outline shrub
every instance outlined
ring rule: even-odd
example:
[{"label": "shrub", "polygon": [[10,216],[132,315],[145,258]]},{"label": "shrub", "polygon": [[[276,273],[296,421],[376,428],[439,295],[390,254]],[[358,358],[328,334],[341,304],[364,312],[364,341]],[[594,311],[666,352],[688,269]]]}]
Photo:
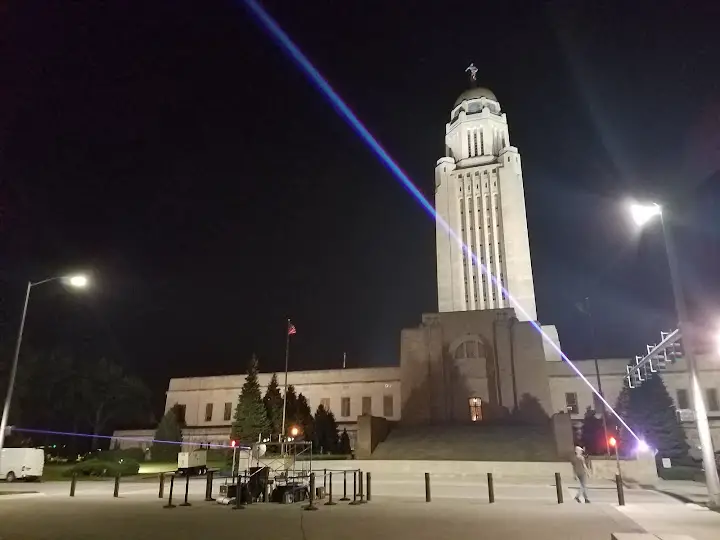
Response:
[{"label": "shrub", "polygon": [[145,462],[145,451],[141,448],[129,448],[127,449],[122,449],[103,451],[96,456],[97,459],[103,461],[117,461],[129,459],[139,462]]},{"label": "shrub", "polygon": [[69,477],[75,474],[82,476],[113,477],[118,475],[123,476],[136,475],[139,470],[139,463],[135,460],[128,458],[122,458],[121,460],[115,461],[92,459],[80,462],[67,470],[64,474]]}]

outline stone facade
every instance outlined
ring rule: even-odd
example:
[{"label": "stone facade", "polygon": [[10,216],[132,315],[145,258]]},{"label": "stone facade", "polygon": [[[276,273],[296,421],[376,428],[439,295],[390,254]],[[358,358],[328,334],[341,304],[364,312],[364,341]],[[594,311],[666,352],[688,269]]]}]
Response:
[{"label": "stone facade", "polygon": [[[528,323],[513,322],[511,339],[509,326],[512,309],[427,315],[420,327],[403,330],[400,367],[290,372],[288,380],[306,396],[313,411],[324,399],[336,415],[341,429],[347,428],[354,446],[357,418],[362,412],[363,398],[369,398],[372,415],[408,425],[446,421],[469,422],[472,418],[468,398],[482,397],[482,413],[487,420],[498,411],[511,410],[525,393],[535,396],[548,414],[567,411],[576,426],[581,421],[586,408],[595,404],[591,390],[565,362],[546,360],[539,335]],[[231,420],[224,420],[225,402],[234,410],[245,375],[224,376],[171,379],[166,398],[166,411],[176,403],[185,405],[188,427],[185,431],[186,442],[226,444],[229,439]],[[684,399],[689,399],[689,382],[685,364],[681,361],[665,369],[662,376],[680,414],[690,443],[697,449],[697,433]],[[700,356],[698,360],[715,449],[720,447],[720,407],[715,398],[720,391],[720,370],[716,357]],[[599,359],[603,391],[609,402],[614,404],[622,387],[627,359]],[[468,365],[467,358],[456,361],[448,354],[466,342],[466,336],[485,344],[485,356]],[[123,447],[148,445],[144,440],[152,438],[153,430],[117,431],[117,442]],[[574,363],[593,385],[597,386],[593,360],[581,360]],[[500,393],[495,382],[494,350],[499,351]],[[351,416],[342,416],[342,398],[349,399]],[[204,417],[208,404],[213,404],[211,419]],[[261,384],[266,385],[271,374],[260,374]],[[383,406],[390,405],[388,396],[392,396],[392,410]]]},{"label": "stone facade", "polygon": [[512,308],[503,309],[425,314],[419,327],[402,330],[401,336],[401,373],[402,419],[404,424],[415,424],[443,422],[466,422],[473,419],[469,415],[472,405],[481,407],[475,414],[475,421],[497,419],[531,401],[536,401],[548,416],[553,412],[546,368],[546,359],[541,337],[528,322],[518,321]]},{"label": "stone facade", "polygon": [[[516,307],[516,316],[521,320],[537,320],[526,213],[521,159],[517,148],[510,145],[507,118],[494,94],[489,89],[476,87],[463,92],[451,110],[445,136],[446,156],[438,160],[435,170],[435,207],[437,211],[436,244],[438,304],[439,312],[449,312]],[[476,255],[477,265],[465,251],[460,242]],[[515,302],[510,301],[503,289],[509,291]]]}]

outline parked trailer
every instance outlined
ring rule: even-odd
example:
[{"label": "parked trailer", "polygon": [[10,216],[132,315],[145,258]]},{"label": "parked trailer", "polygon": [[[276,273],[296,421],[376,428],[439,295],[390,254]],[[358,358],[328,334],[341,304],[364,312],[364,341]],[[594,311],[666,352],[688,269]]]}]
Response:
[{"label": "parked trailer", "polygon": [[184,452],[180,452],[178,455],[178,467],[177,472],[181,474],[192,475],[204,474],[207,470],[207,452],[204,450],[194,450],[196,451]]}]

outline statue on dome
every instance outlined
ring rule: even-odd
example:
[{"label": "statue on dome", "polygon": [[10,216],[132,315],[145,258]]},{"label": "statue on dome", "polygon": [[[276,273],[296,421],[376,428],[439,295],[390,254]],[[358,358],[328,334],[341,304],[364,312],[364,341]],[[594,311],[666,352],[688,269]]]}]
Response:
[{"label": "statue on dome", "polygon": [[466,69],[465,72],[470,72],[470,76],[471,80],[472,83],[476,83],[477,79],[477,75],[478,69],[474,64],[475,63],[471,63]]}]

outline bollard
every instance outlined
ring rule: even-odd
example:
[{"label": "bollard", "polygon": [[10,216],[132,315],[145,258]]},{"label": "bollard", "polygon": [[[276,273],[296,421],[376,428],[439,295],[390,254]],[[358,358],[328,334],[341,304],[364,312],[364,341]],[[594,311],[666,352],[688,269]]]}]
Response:
[{"label": "bollard", "polygon": [[371,474],[370,472],[366,472],[366,490],[367,494],[366,501],[369,502],[371,501]]},{"label": "bollard", "polygon": [[253,498],[251,493],[250,492],[250,478],[249,471],[245,470],[243,477],[245,481],[245,484],[248,490],[248,500],[246,501],[246,505],[250,505],[253,504]]},{"label": "bollard", "polygon": [[160,473],[159,478],[159,487],[158,498],[161,498],[160,499],[164,498],[164,491],[165,477],[164,473]]},{"label": "bollard", "polygon": [[168,501],[164,508],[175,508],[175,505],[172,504],[172,498],[173,494],[174,482],[175,475],[173,474],[171,477],[169,496]]},{"label": "bollard", "polygon": [[494,503],[495,501],[494,484],[493,476],[491,472],[489,472],[488,474],[487,472],[488,494],[488,499],[489,503]]},{"label": "bollard", "polygon": [[358,504],[363,504],[366,502],[364,499],[363,478],[363,474],[361,470],[358,470],[358,483],[359,499]]},{"label": "bollard", "polygon": [[332,472],[330,472],[329,475],[329,487],[328,500],[325,504],[326,506],[335,505],[338,503],[333,502],[333,489],[332,476]]},{"label": "bollard", "polygon": [[183,507],[190,506],[192,505],[188,502],[189,482],[190,478],[190,474],[188,472],[186,475],[186,482],[184,498],[184,502],[179,505]]},{"label": "bollard", "polygon": [[425,494],[426,502],[431,502],[431,498],[430,479],[430,475],[429,473],[425,473]]},{"label": "bollard", "polygon": [[616,473],[615,478],[617,491],[618,501],[619,506],[624,506],[625,502],[623,486],[622,479],[621,475],[617,474]]},{"label": "bollard", "polygon": [[77,474],[73,472],[72,476],[70,490],[70,497],[74,497],[75,495],[76,486],[77,480]]},{"label": "bollard", "polygon": [[118,498],[119,496],[120,476],[119,474],[115,476],[115,480],[113,497]]},{"label": "bollard", "polygon": [[343,497],[339,500],[342,501],[347,501],[351,500],[347,497],[347,470],[346,470],[344,471],[343,472]]},{"label": "bollard", "polygon": [[212,491],[214,475],[214,470],[208,470],[207,473],[206,486],[205,501],[210,502],[216,500],[212,496]]},{"label": "bollard", "polygon": [[359,504],[357,498],[357,471],[353,471],[353,497],[352,502],[348,503],[351,505],[355,505]]},{"label": "bollard", "polygon": [[562,487],[562,482],[560,473],[556,472],[555,475],[555,480],[557,500],[558,504],[562,504],[564,501]]},{"label": "bollard", "polygon": [[308,511],[315,511],[319,509],[314,505],[315,495],[315,473],[311,471],[310,476],[310,485],[309,483],[310,491],[309,504],[303,508]]},{"label": "bollard", "polygon": [[232,510],[245,509],[241,504],[242,492],[242,486],[240,474],[238,472],[235,494],[235,505]]}]

